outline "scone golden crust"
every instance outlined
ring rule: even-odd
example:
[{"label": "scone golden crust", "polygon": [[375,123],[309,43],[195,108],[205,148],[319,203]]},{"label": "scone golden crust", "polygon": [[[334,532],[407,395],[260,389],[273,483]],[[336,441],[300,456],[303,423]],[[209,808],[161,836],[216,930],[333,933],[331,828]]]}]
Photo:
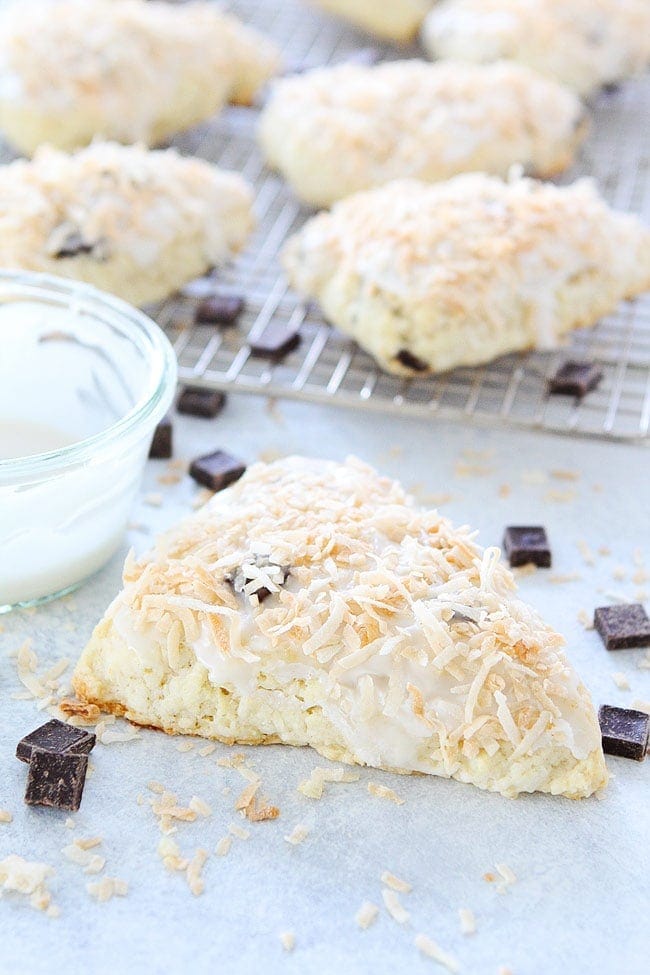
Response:
[{"label": "scone golden crust", "polygon": [[422,26],[422,41],[431,56],[437,58],[455,58],[478,62],[487,62],[505,58],[523,63],[569,86],[582,95],[644,71],[650,62],[650,3],[646,0],[507,0],[440,0],[429,13]]},{"label": "scone golden crust", "polygon": [[309,0],[314,4],[326,11],[341,17],[358,27],[386,40],[402,43],[412,40],[430,7],[433,0]]},{"label": "scone golden crust", "polygon": [[44,142],[68,150],[84,145],[97,136],[126,143],[138,142],[153,145],[215,114],[229,101],[248,103],[279,66],[279,53],[270,41],[211,3],[200,0],[182,5],[134,0],[15,0],[0,18],[0,129],[18,149],[29,156]]},{"label": "scone golden crust", "polygon": [[251,188],[238,174],[223,171],[199,159],[182,157],[172,150],[154,151],[108,143],[96,143],[71,155],[47,148],[41,149],[31,161],[18,160],[0,168],[0,266],[50,273],[83,280],[138,305],[163,299],[183,284],[229,257],[243,245],[253,225]]},{"label": "scone golden crust", "polygon": [[457,530],[436,512],[418,509],[400,486],[352,458],[343,464],[294,458],[252,467],[244,477],[159,541],[152,552],[125,565],[124,587],[95,631],[76,668],[73,683],[79,697],[146,725],[233,742],[309,745],[328,758],[408,773],[419,772],[450,777],[510,796],[538,790],[580,798],[602,787],[607,779],[598,724],[589,696],[561,651],[563,640],[516,598],[513,575],[500,564],[498,549],[480,550],[467,529]]},{"label": "scone golden crust", "polygon": [[318,300],[326,319],[354,338],[389,372],[413,376],[484,363],[504,354],[534,348],[554,348],[569,330],[592,325],[603,315],[612,311],[621,299],[637,295],[650,287],[650,232],[635,217],[610,210],[587,179],[564,188],[525,179],[509,183],[479,174],[465,174],[435,185],[409,180],[396,181],[337,203],[331,211],[316,215],[286,244],[282,259],[291,283],[300,293]]},{"label": "scone golden crust", "polygon": [[412,60],[365,67],[351,64],[321,69],[275,82],[260,121],[259,140],[269,162],[282,172],[300,198],[313,205],[326,206],[350,194],[406,176],[434,183],[462,172],[481,171],[504,177],[515,162],[533,175],[550,176],[569,166],[588,128],[583,107],[576,94],[525,67],[507,62],[484,66],[457,62],[430,63]]}]

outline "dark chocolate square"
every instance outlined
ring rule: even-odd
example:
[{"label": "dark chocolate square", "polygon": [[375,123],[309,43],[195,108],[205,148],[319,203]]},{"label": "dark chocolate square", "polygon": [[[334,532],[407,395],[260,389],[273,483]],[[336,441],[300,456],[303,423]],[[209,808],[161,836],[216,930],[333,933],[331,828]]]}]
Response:
[{"label": "dark chocolate square", "polygon": [[19,742],[16,749],[16,757],[23,762],[30,762],[33,749],[36,748],[61,754],[72,752],[78,752],[89,753],[95,745],[96,739],[95,735],[82,728],[78,728],[56,719],[52,719],[30,733]]},{"label": "dark chocolate square", "polygon": [[228,326],[235,324],[245,307],[245,299],[239,295],[221,295],[216,294],[206,297],[197,307],[195,313],[195,323]]},{"label": "dark chocolate square", "polygon": [[182,389],[177,402],[177,411],[182,414],[190,415],[212,419],[220,413],[226,403],[226,395],[221,391],[188,386]]},{"label": "dark chocolate square", "polygon": [[429,365],[425,362],[417,357],[407,349],[401,349],[395,357],[396,361],[406,368],[416,373],[420,373],[429,371]]},{"label": "dark chocolate square", "polygon": [[564,364],[548,382],[548,390],[550,394],[569,395],[581,398],[598,385],[603,377],[603,371],[592,363],[569,361]]},{"label": "dark chocolate square", "polygon": [[173,447],[173,430],[171,418],[166,415],[157,425],[154,432],[149,453],[149,458],[154,459],[168,459],[172,457]]},{"label": "dark chocolate square", "polygon": [[594,615],[594,626],[600,635],[608,651],[639,647],[650,646],[650,621],[643,606],[639,604],[621,604],[596,608]]},{"label": "dark chocolate square", "polygon": [[238,480],[244,473],[247,465],[221,449],[209,454],[195,459],[190,466],[189,474],[196,482],[207,487],[214,492],[219,491]]},{"label": "dark chocolate square", "polygon": [[257,338],[250,340],[251,353],[255,356],[265,358],[278,359],[284,356],[297,347],[300,342],[300,336],[297,329],[289,329],[282,323],[271,321]]},{"label": "dark chocolate square", "polygon": [[551,566],[551,552],[545,529],[541,526],[508,526],[505,531],[503,542],[503,546],[508,557],[510,566],[517,567],[531,563],[539,567],[547,568]]},{"label": "dark chocolate square", "polygon": [[650,726],[650,717],[647,713],[636,710],[604,705],[599,708],[598,715],[602,738],[603,749],[605,753],[639,761],[643,760],[647,751]]},{"label": "dark chocolate square", "polygon": [[80,752],[57,753],[49,750],[33,747],[25,795],[25,803],[32,805],[45,805],[68,811],[76,811],[80,806],[88,764],[88,755]]}]

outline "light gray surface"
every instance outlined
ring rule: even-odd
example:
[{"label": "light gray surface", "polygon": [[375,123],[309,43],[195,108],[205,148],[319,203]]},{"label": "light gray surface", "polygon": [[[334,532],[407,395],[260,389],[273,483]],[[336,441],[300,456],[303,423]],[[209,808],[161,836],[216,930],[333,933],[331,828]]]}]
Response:
[{"label": "light gray surface", "polygon": [[[42,721],[32,702],[10,698],[20,688],[9,653],[28,636],[43,663],[77,654],[118,586],[124,548],[111,565],[70,599],[0,619],[0,693],[3,715],[0,737],[0,806],[13,811],[14,822],[0,825],[0,859],[12,852],[56,867],[51,887],[62,916],[49,920],[12,895],[0,901],[0,972],[24,975],[60,971],[138,975],[161,972],[295,973],[443,971],[414,948],[414,935],[422,930],[459,958],[464,973],[494,975],[505,964],[517,975],[624,972],[631,975],[647,972],[650,859],[648,852],[648,765],[609,758],[612,781],[604,798],[578,802],[538,796],[509,800],[459,784],[432,778],[404,778],[362,769],[359,784],[330,786],[320,803],[297,794],[296,784],[324,760],[307,750],[242,748],[262,778],[264,793],[281,808],[280,820],[252,825],[250,841],[235,840],[227,858],[214,857],[215,844],[237,818],[233,804],[244,783],[236,772],[215,765],[230,750],[221,745],[211,757],[178,753],[176,740],[148,730],[128,745],[97,746],[75,832],[64,829],[65,813],[25,808],[21,800],[27,768],[12,757],[18,739]],[[431,494],[450,492],[442,512],[479,529],[482,544],[499,543],[505,523],[543,522],[548,527],[555,559],[554,570],[521,579],[522,594],[568,637],[568,652],[599,704],[650,700],[650,671],[637,668],[644,650],[607,654],[595,633],[583,630],[576,613],[609,601],[605,591],[633,597],[641,586],[630,581],[634,548],[648,546],[647,482],[649,453],[643,449],[480,430],[286,403],[270,411],[264,401],[233,397],[217,421],[175,418],[177,456],[188,457],[222,445],[252,462],[262,451],[297,452],[340,458],[351,452]],[[186,803],[194,793],[213,805],[213,817],[180,826],[175,837],[185,854],[204,846],[212,854],[204,870],[205,894],[193,898],[182,876],[166,872],[155,851],[161,835],[150,808],[135,801],[150,779],[160,780]],[[102,835],[107,874],[129,880],[128,897],[97,905],[84,890],[89,878],[59,852],[76,835]],[[163,507],[138,506],[133,520],[157,530],[187,511],[196,489],[188,477],[171,488],[156,482],[165,462],[151,462],[144,491],[163,494]],[[401,928],[382,910],[377,924],[362,933],[352,919],[364,899],[381,905],[380,873],[387,869],[414,884],[402,898],[412,921]],[[504,895],[481,878],[498,862],[507,862],[519,879]],[[367,781],[385,782],[407,800],[402,807],[367,794]],[[461,936],[457,911],[461,906],[475,910],[478,930],[472,937]],[[299,822],[313,823],[313,833],[295,848],[282,839]],[[579,540],[613,551],[587,566],[578,547]],[[288,956],[279,943],[279,931],[295,932],[296,950]],[[549,477],[553,468],[580,471],[576,483]],[[458,461],[491,469],[488,473],[459,476]],[[619,691],[610,674],[625,671],[632,690]],[[575,572],[580,580],[553,584],[548,576]],[[129,542],[142,549],[148,536],[135,530]],[[571,500],[550,500],[548,492],[574,492]],[[612,578],[617,565],[629,570],[626,580]],[[494,451],[490,456],[461,455],[466,451]],[[507,499],[498,494],[503,483],[513,490]]]}]

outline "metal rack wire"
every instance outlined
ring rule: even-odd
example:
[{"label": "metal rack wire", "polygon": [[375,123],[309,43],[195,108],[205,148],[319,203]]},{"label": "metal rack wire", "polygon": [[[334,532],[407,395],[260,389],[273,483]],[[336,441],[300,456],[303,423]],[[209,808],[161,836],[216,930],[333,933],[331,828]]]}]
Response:
[{"label": "metal rack wire", "polygon": [[[512,355],[480,368],[462,368],[434,378],[404,380],[381,372],[367,354],[324,322],[317,309],[305,304],[287,289],[277,259],[282,242],[305,221],[310,212],[300,206],[282,180],[266,168],[255,144],[256,110],[233,108],[208,125],[200,127],[175,140],[179,149],[239,171],[256,186],[258,228],[245,253],[217,275],[223,287],[246,296],[247,308],[237,327],[222,330],[192,325],[193,300],[176,296],[153,312],[170,337],[178,357],[181,381],[199,386],[336,404],[353,408],[434,417],[456,418],[483,424],[503,424],[570,435],[650,442],[650,295],[622,306],[592,329],[574,333],[569,345],[557,353]],[[650,109],[650,79],[642,79],[600,96],[595,104],[593,132],[575,169],[563,177],[565,182],[586,174],[595,178],[603,194],[613,206],[645,215],[650,221],[650,149],[647,120]],[[281,43],[286,64],[310,66],[340,61],[369,42],[367,37],[296,0],[233,0],[225,6]],[[605,374],[600,386],[581,401],[546,394],[546,381],[567,358],[585,359],[599,364]],[[300,328],[301,344],[277,364],[252,356],[248,340],[257,337],[271,319]]]}]

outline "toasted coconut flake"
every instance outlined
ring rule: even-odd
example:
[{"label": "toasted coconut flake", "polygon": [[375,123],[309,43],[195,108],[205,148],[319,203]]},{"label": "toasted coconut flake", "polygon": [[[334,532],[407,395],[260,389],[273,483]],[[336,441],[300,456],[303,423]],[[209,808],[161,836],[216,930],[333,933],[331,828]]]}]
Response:
[{"label": "toasted coconut flake", "polygon": [[299,783],[298,790],[304,795],[310,798],[318,799],[322,798],[325,782],[337,783],[349,783],[358,781],[360,776],[355,773],[351,773],[339,768],[332,768],[316,767],[312,772],[309,778]]},{"label": "toasted coconut flake", "polygon": [[86,889],[89,895],[101,903],[107,902],[115,896],[125,897],[128,892],[128,883],[122,879],[105,876],[100,881],[88,883]]},{"label": "toasted coconut flake", "polygon": [[92,704],[83,703],[75,699],[64,699],[59,702],[59,709],[67,718],[72,719],[70,723],[83,726],[96,724],[99,720],[101,716],[101,711],[96,705]]},{"label": "toasted coconut flake", "polygon": [[202,875],[203,868],[209,857],[209,853],[204,849],[198,848],[188,865],[186,871],[186,877],[189,889],[194,896],[199,896],[204,892],[205,884]]},{"label": "toasted coconut flake", "polygon": [[241,826],[237,824],[231,824],[228,828],[231,835],[239,839],[244,840],[248,840],[250,836],[250,831]]},{"label": "toasted coconut flake", "polygon": [[30,906],[38,910],[47,911],[51,904],[51,895],[47,886],[48,879],[54,874],[54,870],[50,865],[35,861],[28,861],[18,855],[12,854],[0,861],[0,896],[6,892],[13,892],[28,896]]},{"label": "toasted coconut flake", "polygon": [[460,972],[460,965],[454,956],[446,952],[432,939],[424,934],[421,933],[416,935],[414,942],[415,945],[422,954],[436,962],[453,974]]},{"label": "toasted coconut flake", "polygon": [[230,850],[232,843],[232,836],[223,836],[218,842],[216,846],[215,851],[216,855],[222,857],[227,855]]},{"label": "toasted coconut flake", "polygon": [[102,723],[96,727],[96,733],[97,739],[101,744],[106,745],[129,742],[140,739],[141,735],[138,729],[125,722],[121,722],[119,728],[105,728]]},{"label": "toasted coconut flake", "polygon": [[217,747],[215,743],[210,743],[199,749],[197,753],[202,757],[207,757],[213,754]]},{"label": "toasted coconut flake", "polygon": [[548,581],[553,584],[564,584],[581,580],[581,576],[580,573],[574,571],[569,573],[559,574],[558,573],[552,574],[548,577]]},{"label": "toasted coconut flake", "polygon": [[285,951],[290,952],[294,950],[296,942],[296,939],[294,933],[290,931],[286,931],[281,933],[279,937],[282,945]]},{"label": "toasted coconut flake", "polygon": [[292,845],[300,845],[307,837],[311,830],[307,825],[299,823],[293,829],[290,834],[289,834],[284,837],[285,841]]},{"label": "toasted coconut flake", "polygon": [[461,930],[464,935],[470,935],[476,933],[476,922],[474,913],[469,908],[459,908],[459,914]]},{"label": "toasted coconut flake", "polygon": [[180,742],[176,744],[176,750],[181,753],[185,753],[190,751],[194,749],[194,742],[186,740]]},{"label": "toasted coconut flake", "polygon": [[368,782],[367,789],[371,795],[387,799],[398,805],[401,805],[405,803],[405,799],[401,797],[392,789],[382,784],[372,782]]},{"label": "toasted coconut flake", "polygon": [[408,922],[410,918],[409,912],[403,907],[395,890],[387,889],[382,889],[382,896],[386,909],[394,920],[400,924],[404,924]]},{"label": "toasted coconut flake", "polygon": [[629,691],[631,689],[629,681],[625,673],[623,672],[615,672],[611,674],[613,682],[615,683],[619,690],[625,691]]},{"label": "toasted coconut flake", "polygon": [[0,809],[0,823],[11,823],[13,820],[13,814],[9,810],[5,809]]},{"label": "toasted coconut flake", "polygon": [[147,789],[156,794],[162,795],[165,791],[164,786],[160,783],[154,780],[150,780],[147,784]]},{"label": "toasted coconut flake", "polygon": [[373,903],[368,901],[364,901],[355,915],[355,920],[358,927],[364,930],[370,927],[377,919],[379,912],[379,908]]},{"label": "toasted coconut flake", "polygon": [[203,800],[196,796],[193,796],[189,803],[189,808],[197,814],[206,818],[212,816],[212,808]]},{"label": "toasted coconut flake", "polygon": [[150,493],[143,496],[142,500],[144,504],[154,507],[161,507],[163,503],[163,495],[159,493]]},{"label": "toasted coconut flake", "polygon": [[412,889],[412,885],[409,883],[397,877],[388,871],[384,871],[381,875],[381,882],[395,891],[403,893],[409,893]]},{"label": "toasted coconut flake", "polygon": [[650,649],[637,661],[637,669],[650,669]]},{"label": "toasted coconut flake", "polygon": [[75,838],[72,843],[83,850],[88,850],[93,849],[102,844],[102,838],[98,836],[84,838],[82,837]]}]

